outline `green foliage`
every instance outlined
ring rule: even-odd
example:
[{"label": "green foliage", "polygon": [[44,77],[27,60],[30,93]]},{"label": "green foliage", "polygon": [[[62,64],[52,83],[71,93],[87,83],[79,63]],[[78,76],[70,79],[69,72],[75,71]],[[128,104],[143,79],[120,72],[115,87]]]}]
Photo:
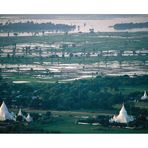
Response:
[{"label": "green foliage", "polygon": [[5,100],[8,106],[27,107],[37,109],[42,109],[65,110],[93,110],[112,109],[112,105],[120,103],[127,102],[131,100],[138,100],[143,93],[143,92],[138,91],[126,92],[121,90],[128,87],[134,88],[142,86],[148,88],[147,84],[148,80],[148,76],[139,76],[132,78],[127,76],[109,77],[111,76],[101,77],[99,76],[95,78],[88,80],[77,80],[72,82],[66,83],[52,83],[46,84],[42,83],[18,84],[14,84],[10,82],[5,80],[1,80],[0,86],[0,90],[1,101]]},{"label": "green foliage", "polygon": [[112,27],[114,27],[114,29],[121,30],[131,29],[140,28],[148,28],[148,22],[143,22],[145,23],[124,23],[116,24]]},{"label": "green foliage", "polygon": [[[8,22],[4,24],[2,23],[0,23],[0,30],[4,32],[27,32],[32,31],[30,32],[37,31],[42,31],[43,35],[44,33],[43,29],[44,30],[53,31],[63,31],[65,32],[70,31],[74,29],[75,29],[75,25],[71,26],[73,25],[59,24],[55,24],[50,22],[48,23],[42,23],[40,24],[29,21],[27,22],[20,22],[14,23]],[[17,33],[15,33],[13,34],[17,36]]]}]

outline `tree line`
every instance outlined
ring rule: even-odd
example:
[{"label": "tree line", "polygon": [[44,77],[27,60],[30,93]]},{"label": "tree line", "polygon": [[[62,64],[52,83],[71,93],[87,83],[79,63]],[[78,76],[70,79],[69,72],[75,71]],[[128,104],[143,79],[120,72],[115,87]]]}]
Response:
[{"label": "tree line", "polygon": [[4,24],[2,23],[0,23],[0,31],[3,32],[1,31],[6,32],[26,32],[41,31],[52,31],[50,32],[56,31],[67,32],[75,29],[76,27],[75,25],[59,24],[55,24],[51,22],[45,23],[34,23],[33,21],[30,21],[26,22],[18,22],[14,23],[8,22]]},{"label": "tree line", "polygon": [[130,22],[132,23],[125,23],[115,24],[113,27],[114,29],[119,30],[134,29],[137,28],[148,28],[148,22],[140,23],[134,23]]},{"label": "tree line", "polygon": [[148,76],[139,76],[132,78],[127,76],[123,76],[113,77],[109,76],[103,77],[99,76],[88,80],[77,80],[72,82],[64,83],[51,83],[47,84],[41,83],[42,84],[37,83],[23,84],[15,84],[7,80],[1,79],[0,88],[0,101],[5,100],[6,103],[13,108],[18,107],[26,108],[27,107],[35,109],[41,109],[64,110],[102,110],[112,109],[112,106],[118,103],[122,103],[131,100],[139,99],[143,95],[143,91],[123,92],[122,93],[122,89],[128,87],[137,88],[137,86],[143,86],[147,87]]}]

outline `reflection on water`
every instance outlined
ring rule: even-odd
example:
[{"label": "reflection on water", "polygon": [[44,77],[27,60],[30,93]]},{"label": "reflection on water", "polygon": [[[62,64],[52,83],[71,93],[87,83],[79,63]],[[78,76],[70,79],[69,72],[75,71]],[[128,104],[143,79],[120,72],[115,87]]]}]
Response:
[{"label": "reflection on water", "polygon": [[13,81],[13,83],[17,84],[26,83],[30,83],[30,81]]},{"label": "reflection on water", "polygon": [[[120,63],[117,61],[115,61],[105,62],[102,61],[100,62],[89,64],[80,64],[76,63],[70,64],[56,64],[58,63],[51,64],[50,62],[46,62],[41,65],[39,65],[36,63],[27,65],[23,64],[18,64],[20,65],[14,64],[0,64],[0,67],[5,74],[6,77],[11,77],[11,74],[16,73],[21,74],[21,73],[26,75],[30,74],[30,72],[33,74],[31,75],[35,78],[44,79],[49,79],[47,80],[53,79],[51,78],[57,79],[62,82],[77,80],[81,79],[94,77],[98,75],[110,75],[114,76],[123,75],[127,75],[132,76],[136,74],[137,75],[141,75],[148,74],[147,65],[148,65],[148,61],[146,61],[145,65],[140,61],[124,61]],[[19,83],[27,83],[23,81]],[[31,69],[33,70],[32,73],[31,70]]]}]

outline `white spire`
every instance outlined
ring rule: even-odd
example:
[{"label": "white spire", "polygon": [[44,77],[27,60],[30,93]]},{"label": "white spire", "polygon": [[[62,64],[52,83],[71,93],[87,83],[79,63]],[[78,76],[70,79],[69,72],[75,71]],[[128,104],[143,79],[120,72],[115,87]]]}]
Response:
[{"label": "white spire", "polygon": [[23,116],[21,109],[20,107],[18,114],[18,116]]},{"label": "white spire", "polygon": [[21,109],[20,107],[18,114],[18,116],[21,116],[23,120],[23,121],[27,119],[26,118],[23,114]]},{"label": "white spire", "polygon": [[144,91],[144,94],[141,98],[141,100],[147,100],[148,98],[146,91]]},{"label": "white spire", "polygon": [[14,120],[14,119],[13,115],[9,112],[7,107],[4,101],[3,102],[0,108],[0,121],[10,120]]},{"label": "white spire", "polygon": [[146,91],[144,91],[144,96],[147,96]]},{"label": "white spire", "polygon": [[121,114],[127,114],[127,112],[125,108],[124,104],[123,104],[121,109],[119,113],[119,114],[123,115]]},{"label": "white spire", "polygon": [[34,119],[30,116],[29,112],[26,118],[27,123],[28,122],[32,122],[33,120]]},{"label": "white spire", "polygon": [[127,113],[126,108],[125,110],[124,104],[123,104],[118,116],[115,116],[114,114],[113,118],[112,118],[108,121],[110,122],[113,123],[111,122],[123,123],[127,123],[134,120],[133,116],[129,116]]},{"label": "white spire", "polygon": [[123,104],[121,109],[119,113],[119,116],[128,116],[127,112],[125,108],[124,104]]}]

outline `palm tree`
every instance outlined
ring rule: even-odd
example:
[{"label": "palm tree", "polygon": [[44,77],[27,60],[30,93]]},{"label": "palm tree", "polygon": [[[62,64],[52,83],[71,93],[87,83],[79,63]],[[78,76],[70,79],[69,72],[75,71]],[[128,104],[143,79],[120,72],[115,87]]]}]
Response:
[{"label": "palm tree", "polygon": [[17,68],[18,76],[20,72],[20,70],[19,65]]},{"label": "palm tree", "polygon": [[43,30],[42,32],[42,36],[44,36],[45,35],[45,31]]},{"label": "palm tree", "polygon": [[32,75],[34,71],[34,69],[32,68],[30,68],[30,74]]},{"label": "palm tree", "polygon": [[15,57],[16,53],[16,44],[15,42],[13,49],[13,57]]},{"label": "palm tree", "polygon": [[73,53],[71,51],[69,55],[71,61],[72,56],[73,58]]}]

